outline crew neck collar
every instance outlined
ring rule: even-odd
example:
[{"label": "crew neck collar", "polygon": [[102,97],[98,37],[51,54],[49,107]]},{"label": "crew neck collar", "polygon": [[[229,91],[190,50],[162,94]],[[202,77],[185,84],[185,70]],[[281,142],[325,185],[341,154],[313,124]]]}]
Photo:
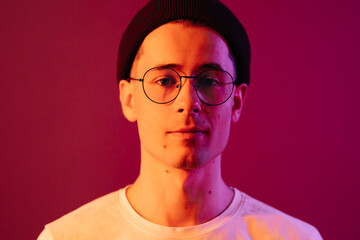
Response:
[{"label": "crew neck collar", "polygon": [[121,212],[128,222],[140,230],[152,235],[162,237],[170,237],[176,235],[180,235],[183,237],[189,236],[194,237],[203,235],[216,229],[222,226],[227,224],[227,222],[231,221],[238,211],[240,211],[245,199],[243,193],[235,188],[231,188],[234,192],[234,196],[231,202],[227,208],[220,214],[216,217],[205,223],[197,225],[186,227],[173,227],[165,226],[153,223],[144,218],[135,211],[132,207],[127,198],[126,194],[126,190],[130,185],[118,190],[118,198]]}]

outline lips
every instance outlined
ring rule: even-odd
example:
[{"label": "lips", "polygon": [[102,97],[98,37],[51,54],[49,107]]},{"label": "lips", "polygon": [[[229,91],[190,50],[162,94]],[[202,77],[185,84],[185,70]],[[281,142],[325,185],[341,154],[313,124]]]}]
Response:
[{"label": "lips", "polygon": [[201,136],[206,133],[206,130],[197,128],[183,128],[173,131],[169,131],[168,133],[174,136],[184,138],[193,138],[199,136]]}]

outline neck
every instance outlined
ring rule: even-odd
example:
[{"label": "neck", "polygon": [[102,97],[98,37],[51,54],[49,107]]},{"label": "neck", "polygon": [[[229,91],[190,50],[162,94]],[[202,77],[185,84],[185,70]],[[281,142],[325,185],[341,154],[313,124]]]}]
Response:
[{"label": "neck", "polygon": [[233,192],[224,182],[221,177],[221,155],[220,155],[197,169],[189,170],[170,168],[155,160],[148,156],[142,158],[140,174],[135,183],[128,188],[127,196],[131,205],[141,216],[150,221],[160,225],[176,227],[192,226],[206,222],[223,212],[230,203],[233,197]]}]

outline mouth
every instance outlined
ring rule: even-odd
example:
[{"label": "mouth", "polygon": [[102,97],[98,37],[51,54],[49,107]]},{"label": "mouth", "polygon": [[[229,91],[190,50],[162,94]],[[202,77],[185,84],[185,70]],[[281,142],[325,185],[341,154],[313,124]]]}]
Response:
[{"label": "mouth", "polygon": [[184,129],[180,129],[173,131],[169,131],[168,133],[173,136],[182,138],[189,139],[195,138],[203,135],[206,134],[206,131],[201,129],[195,128],[182,128]]}]

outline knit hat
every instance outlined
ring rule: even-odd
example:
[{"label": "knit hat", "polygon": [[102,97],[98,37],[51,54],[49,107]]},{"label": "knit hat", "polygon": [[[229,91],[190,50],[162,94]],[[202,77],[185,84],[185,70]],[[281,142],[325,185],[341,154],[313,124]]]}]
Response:
[{"label": "knit hat", "polygon": [[118,52],[117,77],[118,82],[123,79],[128,79],[135,56],[143,41],[148,34],[160,26],[169,22],[180,19],[194,19],[205,23],[221,35],[226,41],[230,48],[235,60],[236,70],[237,75],[236,84],[243,83],[249,84],[250,76],[250,46],[247,34],[244,28],[240,22],[236,17],[224,4],[217,0],[150,0],[135,16],[130,23],[124,33],[121,40]]}]

